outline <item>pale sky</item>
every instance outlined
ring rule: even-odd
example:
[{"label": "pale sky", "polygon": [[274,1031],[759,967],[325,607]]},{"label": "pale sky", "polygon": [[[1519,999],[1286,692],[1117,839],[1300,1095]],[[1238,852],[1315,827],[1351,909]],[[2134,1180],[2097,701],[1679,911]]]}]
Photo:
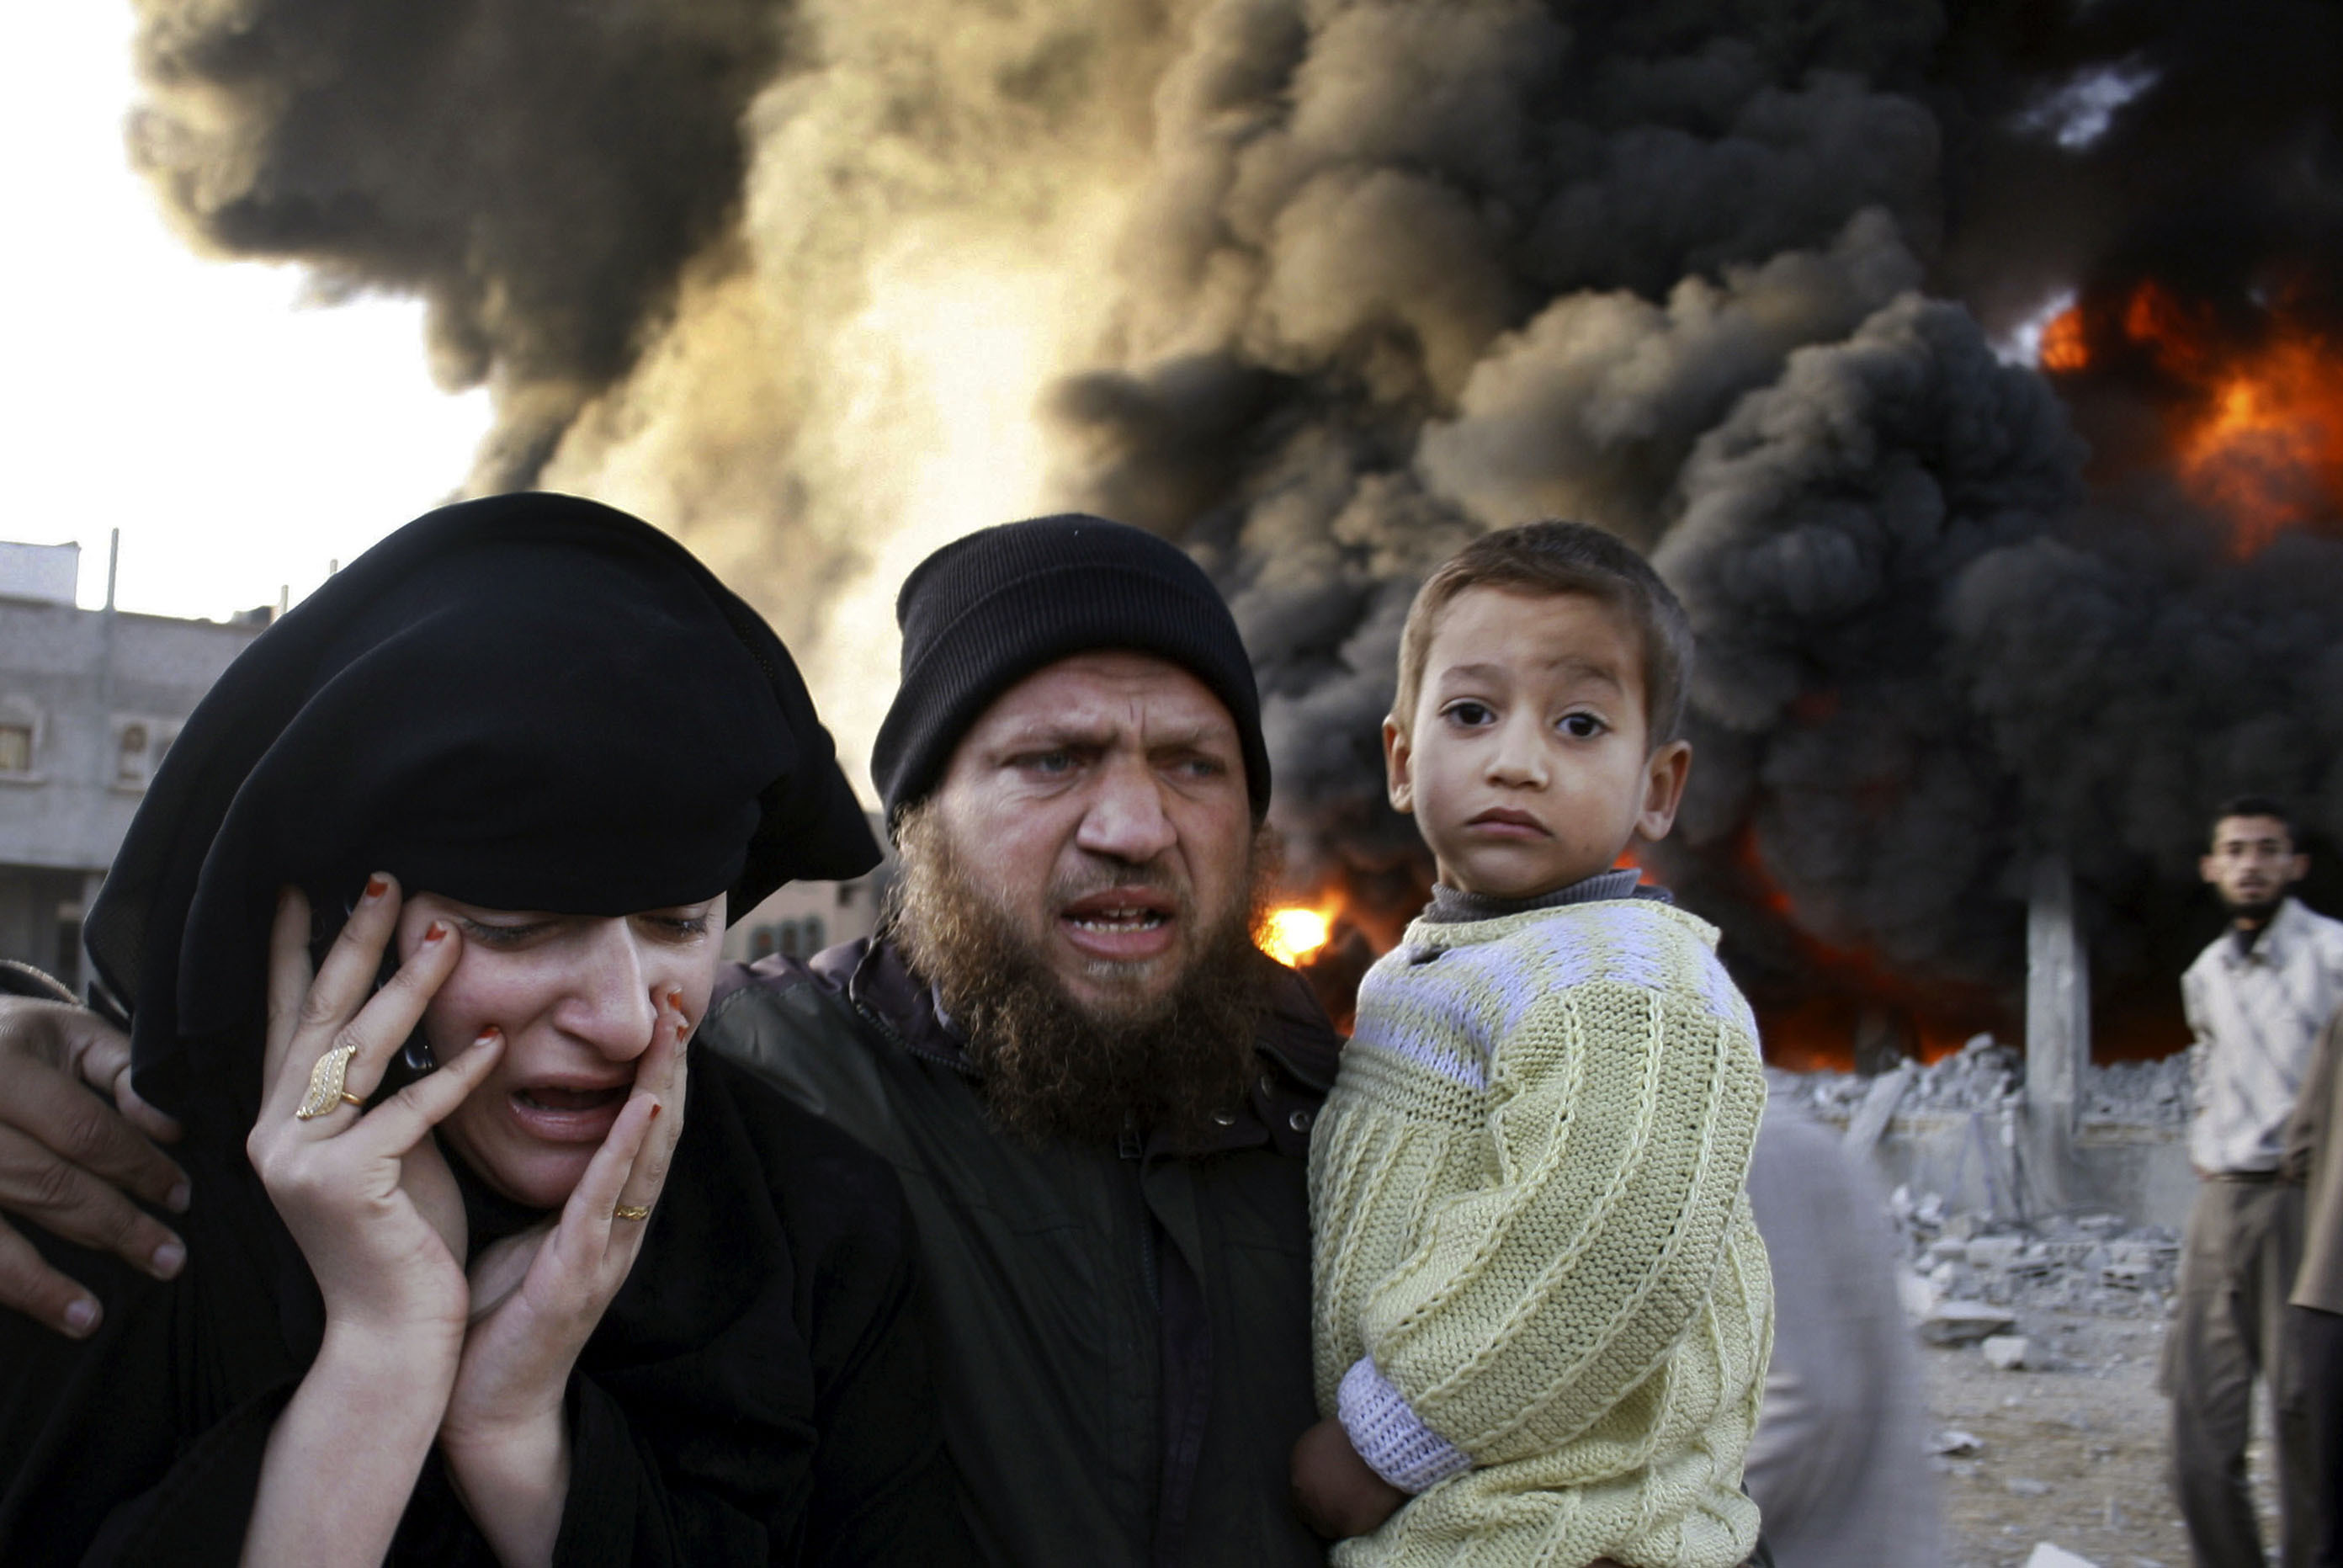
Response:
[{"label": "pale sky", "polygon": [[128,610],[212,618],[314,588],[334,559],[347,560],[397,525],[444,499],[462,479],[490,416],[485,393],[441,394],[426,370],[419,303],[387,297],[329,307],[303,306],[299,268],[200,259],[171,232],[124,152],[123,124],[134,93],[127,0],[74,0],[0,9],[0,145],[11,149],[7,230],[0,244],[0,295],[10,306],[0,361],[0,540],[82,545],[81,604],[103,603],[109,529],[123,531],[117,605]]}]

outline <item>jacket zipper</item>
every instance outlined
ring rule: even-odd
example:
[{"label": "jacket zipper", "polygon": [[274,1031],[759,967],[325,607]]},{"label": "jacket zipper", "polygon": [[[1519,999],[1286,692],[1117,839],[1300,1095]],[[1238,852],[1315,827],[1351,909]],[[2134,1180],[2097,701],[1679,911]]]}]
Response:
[{"label": "jacket zipper", "polygon": [[916,1058],[950,1068],[972,1082],[980,1081],[981,1073],[964,1058],[949,1055],[922,1047],[911,1041],[881,1015],[858,999],[850,999],[850,1004],[858,1015],[867,1020],[895,1046]]}]

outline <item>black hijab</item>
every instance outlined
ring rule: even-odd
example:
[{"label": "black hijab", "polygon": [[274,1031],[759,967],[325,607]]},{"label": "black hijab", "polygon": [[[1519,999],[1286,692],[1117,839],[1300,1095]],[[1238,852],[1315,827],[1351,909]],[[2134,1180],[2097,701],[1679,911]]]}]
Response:
[{"label": "black hijab", "polygon": [[[164,1286],[86,1252],[70,1259],[79,1277],[105,1281],[106,1317],[95,1340],[51,1353],[44,1329],[0,1313],[0,1555],[46,1561],[234,1561],[277,1418],[323,1342],[325,1311],[314,1278],[243,1151],[259,1090],[267,930],[279,884],[302,883],[332,927],[369,871],[484,906],[616,915],[729,894],[739,914],[788,878],[858,875],[878,853],[790,660],[765,624],[676,544],[634,518],[578,499],[522,494],[444,508],[394,534],[256,639],[195,712],[159,771],[90,919],[90,944],[105,980],[136,1003],[132,1044],[140,1090],[186,1122],[176,1153],[194,1181],[185,1271]],[[959,1529],[917,1328],[900,1196],[885,1164],[712,1051],[696,1056],[670,1172],[634,1268],[578,1357],[566,1401],[572,1473],[556,1561],[678,1565],[831,1553],[828,1561],[957,1562]],[[464,1567],[493,1559],[435,1452],[425,1459],[389,1560]],[[473,1248],[539,1218],[496,1197],[457,1159]]]},{"label": "black hijab", "polygon": [[728,890],[736,920],[787,879],[860,875],[879,853],[792,660],[765,622],[676,542],[632,517],[584,499],[531,492],[473,501],[430,512],[366,553],[252,642],[196,709],[161,765],[88,918],[87,942],[99,977],[133,1011],[134,1079],[147,1100],[176,1112],[197,1078],[242,1109],[256,1107],[267,931],[279,886],[300,885],[330,928],[374,869],[392,872],[404,887],[489,908],[608,916],[698,901]]}]

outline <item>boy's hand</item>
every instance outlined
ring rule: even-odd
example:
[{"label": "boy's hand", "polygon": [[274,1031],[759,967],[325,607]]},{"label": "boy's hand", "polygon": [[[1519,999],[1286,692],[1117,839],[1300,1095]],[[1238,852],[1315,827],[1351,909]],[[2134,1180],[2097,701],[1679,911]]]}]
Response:
[{"label": "boy's hand", "polygon": [[[1312,1426],[1297,1442],[1291,1460],[1291,1482],[1295,1510],[1305,1524],[1322,1538],[1336,1540],[1372,1533],[1411,1498],[1383,1479],[1358,1455],[1340,1421],[1329,1419]],[[1607,1556],[1589,1564],[1587,1568],[1623,1568]]]},{"label": "boy's hand", "polygon": [[1294,1447],[1291,1462],[1291,1483],[1295,1510],[1303,1522],[1321,1537],[1334,1540],[1369,1534],[1410,1500],[1407,1494],[1386,1481],[1360,1458],[1340,1421],[1323,1420],[1304,1432]]}]

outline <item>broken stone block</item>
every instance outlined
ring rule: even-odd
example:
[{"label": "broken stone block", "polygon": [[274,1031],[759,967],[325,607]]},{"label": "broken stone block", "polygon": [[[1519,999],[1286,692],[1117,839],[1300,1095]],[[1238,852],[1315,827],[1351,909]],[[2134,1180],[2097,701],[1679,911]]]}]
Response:
[{"label": "broken stone block", "polygon": [[2015,1317],[2006,1309],[1974,1301],[1938,1301],[1916,1325],[1924,1342],[1939,1345],[1962,1344],[2000,1333],[2014,1326]]},{"label": "broken stone block", "polygon": [[2031,1349],[2029,1342],[2022,1336],[1993,1335],[1982,1340],[1981,1350],[1985,1360],[1996,1370],[2016,1371],[2026,1366]]},{"label": "broken stone block", "polygon": [[2094,1563],[2049,1543],[2039,1543],[2026,1560],[2023,1568],[2097,1568]]},{"label": "broken stone block", "polygon": [[2019,1260],[2026,1247],[2024,1239],[2014,1234],[1975,1238],[1967,1243],[1966,1261],[1979,1270],[2006,1271]]},{"label": "broken stone block", "polygon": [[2014,1279],[2041,1279],[2048,1277],[2058,1266],[2060,1261],[2044,1247],[2036,1246],[2027,1250],[2006,1263],[2005,1272]]},{"label": "broken stone block", "polygon": [[1945,1429],[1937,1432],[1931,1441],[1930,1452],[1949,1456],[1966,1456],[1979,1453],[1984,1446],[1981,1440],[1973,1434],[1959,1429]]}]

